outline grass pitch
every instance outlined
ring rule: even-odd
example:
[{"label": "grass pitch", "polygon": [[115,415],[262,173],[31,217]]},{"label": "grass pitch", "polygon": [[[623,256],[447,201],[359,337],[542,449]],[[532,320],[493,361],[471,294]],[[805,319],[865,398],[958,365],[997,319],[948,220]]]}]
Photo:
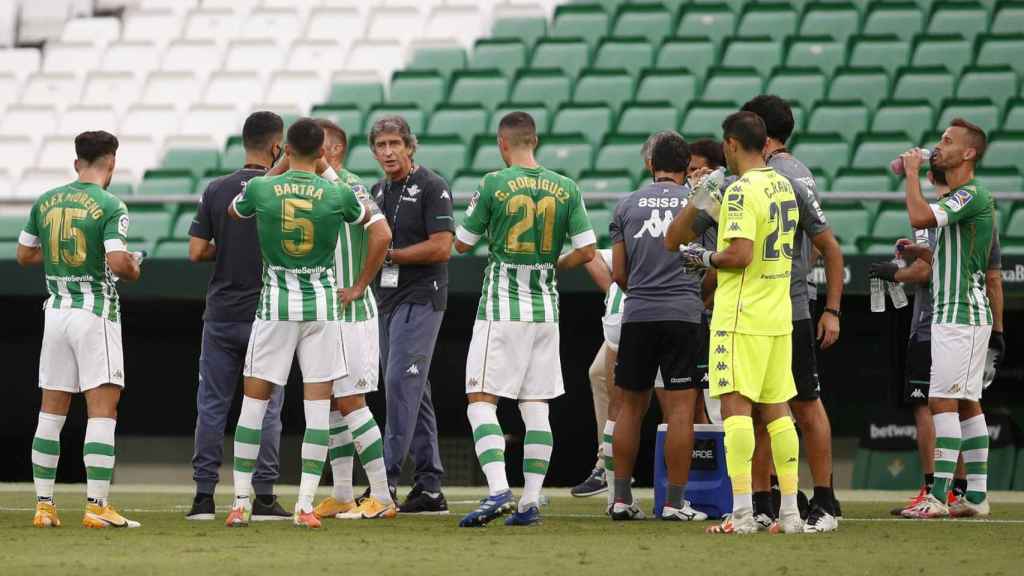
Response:
[{"label": "grass pitch", "polygon": [[[892,518],[887,510],[907,495],[891,493],[842,493],[844,519],[838,533],[822,535],[787,535],[715,536],[702,533],[709,523],[671,524],[650,520],[615,524],[602,515],[604,496],[575,500],[563,489],[547,489],[552,503],[542,509],[544,525],[522,528],[505,527],[500,520],[483,529],[458,529],[458,520],[484,492],[479,488],[448,489],[451,516],[369,521],[327,520],[325,530],[309,531],[284,522],[254,524],[245,529],[226,529],[222,523],[230,497],[219,493],[217,522],[188,522],[183,519],[191,500],[190,487],[115,486],[111,501],[126,515],[143,523],[138,530],[89,530],[80,527],[83,486],[58,486],[56,497],[64,527],[44,531],[31,527],[34,497],[30,485],[0,485],[0,574],[19,575],[102,573],[106,574],[245,575],[289,572],[293,574],[558,574],[636,574],[697,573],[738,575],[968,574],[987,575],[1019,575],[1024,557],[1024,495],[1004,493],[993,496],[993,517],[983,520],[917,522]],[[283,488],[281,498],[287,509],[294,503],[294,488]],[[650,491],[640,491],[643,505],[651,505]]]}]

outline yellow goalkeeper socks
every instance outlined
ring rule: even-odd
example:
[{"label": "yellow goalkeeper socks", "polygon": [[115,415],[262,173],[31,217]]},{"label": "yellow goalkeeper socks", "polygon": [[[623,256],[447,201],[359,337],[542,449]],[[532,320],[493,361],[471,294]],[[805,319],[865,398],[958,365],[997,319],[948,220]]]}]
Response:
[{"label": "yellow goalkeeper socks", "polygon": [[752,507],[751,498],[752,487],[751,480],[752,460],[755,444],[755,438],[752,418],[748,416],[732,416],[725,419],[723,423],[725,438],[726,461],[734,495],[734,510]]},{"label": "yellow goalkeeper socks", "polygon": [[780,493],[784,496],[795,495],[798,488],[799,458],[799,440],[791,417],[785,416],[768,423],[767,428],[771,441],[771,447],[774,464],[779,480]]}]

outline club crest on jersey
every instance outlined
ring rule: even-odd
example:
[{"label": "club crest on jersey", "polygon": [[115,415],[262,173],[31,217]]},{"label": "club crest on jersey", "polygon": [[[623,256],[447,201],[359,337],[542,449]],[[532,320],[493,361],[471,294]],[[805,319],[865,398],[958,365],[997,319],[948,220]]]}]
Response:
[{"label": "club crest on jersey", "polygon": [[972,200],[973,196],[967,189],[959,189],[944,201],[945,206],[954,212],[958,212]]},{"label": "club crest on jersey", "polygon": [[127,236],[129,229],[129,217],[126,213],[125,215],[120,216],[118,223],[118,233],[122,236]]},{"label": "club crest on jersey", "polygon": [[421,191],[418,185],[414,184],[406,190],[410,197],[416,197],[420,192]]},{"label": "club crest on jersey", "polygon": [[473,195],[466,210],[467,217],[472,215],[476,207],[478,201],[480,197],[480,192],[476,191]]}]

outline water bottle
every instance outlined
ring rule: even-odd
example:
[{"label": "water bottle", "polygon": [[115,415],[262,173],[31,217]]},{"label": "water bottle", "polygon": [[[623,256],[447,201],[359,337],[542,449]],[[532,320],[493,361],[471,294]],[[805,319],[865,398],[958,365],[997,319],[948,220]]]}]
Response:
[{"label": "water bottle", "polygon": [[[902,157],[898,157],[890,163],[890,169],[896,176],[901,176],[905,174],[904,163]],[[925,165],[927,165],[933,152],[929,149],[921,148],[919,150]]]},{"label": "water bottle", "polygon": [[[896,282],[886,282],[888,292],[893,304],[894,308],[899,309],[906,307],[908,304],[908,300],[904,289],[902,283]],[[897,257],[892,260],[897,266],[900,269],[904,268],[906,265],[902,258]]]},{"label": "water bottle", "polygon": [[885,312],[885,288],[883,284],[883,280],[879,278],[872,278],[870,281],[870,306],[871,312],[876,313]]},{"label": "water bottle", "polygon": [[697,209],[705,211],[709,215],[717,222],[720,209],[722,195],[721,188],[724,182],[725,174],[725,168],[719,168],[705,176],[697,185],[691,197],[694,205]]}]

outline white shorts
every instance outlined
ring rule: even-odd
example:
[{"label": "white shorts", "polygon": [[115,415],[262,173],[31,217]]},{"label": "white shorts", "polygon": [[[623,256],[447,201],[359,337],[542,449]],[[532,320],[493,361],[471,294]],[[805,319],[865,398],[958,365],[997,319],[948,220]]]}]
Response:
[{"label": "white shorts", "polygon": [[564,387],[561,369],[559,349],[559,331],[557,323],[476,320],[467,360],[466,379],[466,393],[485,393],[505,398],[523,400],[543,400],[555,398],[564,394]]},{"label": "white shorts", "polygon": [[[621,324],[622,314],[614,314],[616,315],[605,316],[602,320],[603,330],[604,336],[610,350],[617,353],[619,345],[621,332]],[[664,388],[664,381],[660,369],[656,374],[654,388]]]},{"label": "white shorts", "polygon": [[255,319],[248,344],[243,375],[282,385],[286,385],[293,358],[297,355],[303,383],[333,382],[346,374],[345,358],[342,350],[341,321],[275,321]]},{"label": "white shorts", "polygon": [[953,324],[932,324],[931,349],[932,358],[929,397],[979,401],[982,395],[983,385],[983,376],[991,331],[991,325],[976,326]]},{"label": "white shorts", "polygon": [[340,323],[344,358],[349,373],[333,382],[333,396],[337,398],[369,393],[377,390],[378,384],[380,360],[379,349],[379,323],[377,317],[365,321]]},{"label": "white shorts", "polygon": [[44,332],[39,363],[39,388],[75,393],[84,392],[104,384],[113,384],[123,387],[125,382],[121,330],[120,324],[98,316],[87,310],[73,309],[49,309],[45,309]]}]

